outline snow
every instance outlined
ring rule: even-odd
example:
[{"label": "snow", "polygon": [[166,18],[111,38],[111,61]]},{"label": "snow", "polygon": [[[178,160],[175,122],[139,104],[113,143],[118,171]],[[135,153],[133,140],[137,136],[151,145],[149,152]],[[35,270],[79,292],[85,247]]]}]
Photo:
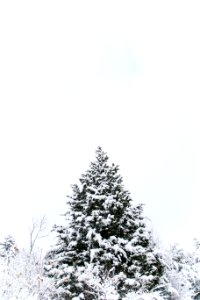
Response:
[{"label": "snow", "polygon": [[123,299],[126,300],[165,300],[158,294],[160,293],[148,293],[138,294],[134,293],[130,293]]},{"label": "snow", "polygon": [[133,247],[132,242],[130,242],[126,244],[125,247],[126,250],[131,253],[132,252],[134,251],[134,245]]},{"label": "snow", "polygon": [[100,253],[98,252],[102,249],[98,248],[96,249],[90,249],[90,260],[91,264],[96,257],[97,253]]},{"label": "snow", "polygon": [[[54,274],[55,283],[52,289],[52,295],[59,295],[53,299],[64,299],[66,294],[73,300],[80,300],[87,299],[89,292],[91,299],[102,300],[162,300],[166,299],[175,300],[191,300],[194,293],[200,286],[200,272],[199,267],[200,255],[198,251],[190,255],[175,247],[168,252],[161,251],[155,243],[150,227],[143,215],[143,205],[131,206],[132,200],[129,193],[123,188],[121,176],[117,174],[118,167],[114,165],[110,166],[106,165],[107,159],[98,148],[97,162],[91,164],[91,168],[80,178],[82,188],[78,189],[74,185],[73,194],[69,202],[68,222],[66,228],[57,229],[58,237],[58,244],[50,254],[47,263],[46,271],[50,275]],[[148,290],[155,291],[147,293]]]},{"label": "snow", "polygon": [[127,259],[127,256],[125,251],[117,244],[116,243],[113,247],[114,250],[116,254],[120,253],[121,254]]}]

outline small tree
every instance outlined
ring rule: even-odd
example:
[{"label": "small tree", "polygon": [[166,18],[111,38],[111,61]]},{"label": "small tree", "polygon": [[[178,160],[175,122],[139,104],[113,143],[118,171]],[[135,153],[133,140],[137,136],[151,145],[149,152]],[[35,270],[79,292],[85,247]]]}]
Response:
[{"label": "small tree", "polygon": [[23,250],[19,250],[15,257],[11,258],[9,265],[2,259],[0,262],[0,299],[7,300],[15,299],[26,300],[30,297],[31,299],[44,300],[50,299],[51,283],[48,278],[44,278],[43,273],[43,261],[38,259],[36,264],[35,262],[36,252],[33,260],[27,252]]},{"label": "small tree", "polygon": [[48,300],[52,298],[50,298],[52,286],[51,281],[43,275],[43,258],[41,254],[42,250],[35,246],[39,238],[46,236],[45,232],[46,226],[46,221],[44,216],[37,221],[32,221],[32,226],[29,231],[30,242],[27,249],[18,249],[15,242],[14,238],[10,236],[6,237],[4,241],[0,245],[0,299],[6,300],[17,299],[24,300],[31,299],[44,300]]},{"label": "small tree", "polygon": [[4,241],[0,243],[0,256],[3,257],[11,257],[15,256],[18,251],[18,249],[15,242],[14,238],[10,235],[6,236],[8,237],[5,237]]},{"label": "small tree", "polygon": [[30,228],[29,229],[29,244],[30,242],[29,250],[30,254],[32,253],[38,240],[47,236],[46,230],[47,228],[47,224],[46,217],[44,216],[40,217],[42,218],[36,219],[32,219],[32,224]]},{"label": "small tree", "polygon": [[143,210],[142,205],[133,206],[132,200],[129,192],[124,189],[122,178],[119,174],[119,167],[113,164],[109,165],[107,154],[99,147],[96,152],[96,160],[91,163],[89,170],[81,176],[79,185],[72,185],[72,196],[68,197],[68,210],[66,214],[66,226],[55,226],[58,237],[57,245],[47,254],[45,270],[47,275],[54,278],[57,291],[54,297],[60,299],[97,299],[96,291],[89,286],[87,280],[83,280],[83,275],[88,265],[98,268],[99,276],[102,280],[108,275],[115,281],[116,287],[120,297],[125,295],[129,292],[141,289],[146,290],[151,290],[158,284],[159,279],[163,272],[163,265],[158,255],[154,250],[154,244],[151,235],[147,228],[142,214]]}]

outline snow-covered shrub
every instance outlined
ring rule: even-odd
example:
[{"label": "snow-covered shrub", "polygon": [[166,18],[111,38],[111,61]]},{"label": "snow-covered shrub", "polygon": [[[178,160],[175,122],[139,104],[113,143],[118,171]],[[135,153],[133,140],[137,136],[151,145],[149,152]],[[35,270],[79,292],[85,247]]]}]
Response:
[{"label": "snow-covered shrub", "polygon": [[51,288],[51,281],[43,276],[43,264],[42,260],[38,254],[37,258],[35,252],[33,260],[33,256],[28,255],[26,251],[21,250],[13,257],[8,261],[3,258],[0,259],[0,299],[2,300],[19,299],[17,300],[38,299],[45,300],[50,299],[48,295],[49,295]]},{"label": "snow-covered shrub", "polygon": [[138,293],[130,292],[132,293],[128,293],[126,297],[122,299],[125,300],[164,300],[164,299],[158,292],[146,293]]},{"label": "snow-covered shrub", "polygon": [[191,300],[196,293],[200,291],[200,253],[199,249],[195,248],[194,250],[190,251],[186,251],[176,244],[167,249],[163,250],[164,254],[166,267],[165,270],[165,277],[164,275],[165,282],[163,282],[163,294],[165,297],[165,299],[180,300]]}]

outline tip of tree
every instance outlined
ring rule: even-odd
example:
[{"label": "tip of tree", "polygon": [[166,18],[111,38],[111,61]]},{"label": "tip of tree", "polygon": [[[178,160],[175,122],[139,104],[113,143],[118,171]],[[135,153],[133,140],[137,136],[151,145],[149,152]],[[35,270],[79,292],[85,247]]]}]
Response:
[{"label": "tip of tree", "polygon": [[98,146],[96,152],[102,152],[102,147],[100,146]]}]

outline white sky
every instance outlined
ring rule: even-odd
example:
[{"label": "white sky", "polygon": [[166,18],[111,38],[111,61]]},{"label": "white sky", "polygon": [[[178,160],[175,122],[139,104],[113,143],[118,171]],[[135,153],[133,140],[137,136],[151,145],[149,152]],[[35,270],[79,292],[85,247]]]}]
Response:
[{"label": "white sky", "polygon": [[200,119],[199,115],[200,83],[200,1],[108,1],[55,1],[0,1],[0,187],[0,235],[13,234],[19,242],[24,241],[32,216],[46,215],[51,225],[59,220],[58,215],[65,212],[66,195],[70,193],[70,184],[76,183],[79,177],[88,167],[90,161],[94,159],[94,152],[99,144],[108,154],[112,162],[119,164],[125,185],[131,192],[136,202],[145,202],[145,215],[150,217],[162,240],[169,242],[176,241],[187,245],[188,241],[195,236],[200,239],[200,220],[199,216],[200,190]]}]

